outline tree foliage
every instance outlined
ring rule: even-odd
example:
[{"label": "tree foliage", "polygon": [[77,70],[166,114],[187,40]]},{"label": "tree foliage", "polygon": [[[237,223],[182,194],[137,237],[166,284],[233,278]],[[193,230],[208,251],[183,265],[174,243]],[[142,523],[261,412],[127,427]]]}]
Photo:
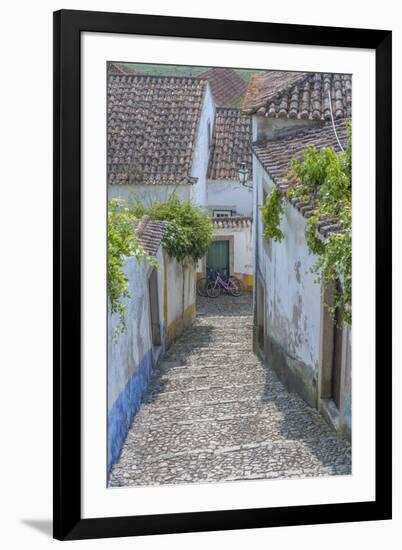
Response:
[{"label": "tree foliage", "polygon": [[206,213],[199,207],[194,205],[191,201],[181,201],[176,193],[172,193],[167,201],[156,203],[150,206],[146,206],[138,200],[131,204],[129,208],[131,215],[139,218],[146,214],[155,220],[169,221],[162,243],[163,247],[169,255],[182,262],[187,259],[191,259],[195,261],[201,258],[205,255],[212,240],[212,224]]},{"label": "tree foliage", "polygon": [[[294,159],[291,164],[291,174],[296,182],[288,192],[288,197],[308,197],[313,206],[313,212],[307,223],[306,236],[310,250],[319,257],[313,268],[313,272],[317,274],[318,280],[322,280],[327,289],[330,285],[336,289],[335,281],[340,280],[340,290],[334,295],[334,303],[330,308],[333,314],[335,309],[339,308],[344,322],[351,325],[352,315],[351,307],[352,297],[352,169],[351,128],[349,124],[348,133],[348,144],[345,152],[338,154],[331,147],[324,147],[319,150],[313,147],[306,148],[302,162]],[[339,224],[342,229],[338,232],[331,233],[324,239],[317,234],[316,226],[318,222],[323,219],[327,219]]]},{"label": "tree foliage", "polygon": [[[292,183],[287,193],[289,199],[296,197],[304,201],[309,201],[313,207],[312,216],[307,220],[306,237],[309,248],[318,258],[312,269],[317,276],[317,281],[322,281],[325,287],[337,288],[336,281],[340,281],[340,291],[336,292],[333,303],[330,308],[333,315],[338,307],[344,323],[351,324],[352,278],[352,171],[351,126],[348,127],[348,143],[346,151],[338,155],[332,147],[317,148],[308,146],[304,151],[302,160],[292,159],[289,176]],[[283,212],[282,197],[277,187],[268,195],[262,208],[262,216],[264,224],[264,238],[281,241],[284,236],[280,228],[281,216]],[[317,223],[324,218],[339,224],[342,230],[330,234],[324,239],[317,234]]]},{"label": "tree foliage", "polygon": [[126,307],[124,303],[124,298],[129,298],[128,280],[123,270],[125,260],[130,257],[134,257],[139,261],[146,259],[151,263],[156,264],[155,260],[149,257],[136,239],[133,220],[127,209],[121,209],[117,200],[111,200],[108,205],[108,217],[107,240],[108,255],[107,260],[107,275],[108,295],[111,314],[117,313],[119,317],[119,323],[115,331],[115,335],[126,331]]}]

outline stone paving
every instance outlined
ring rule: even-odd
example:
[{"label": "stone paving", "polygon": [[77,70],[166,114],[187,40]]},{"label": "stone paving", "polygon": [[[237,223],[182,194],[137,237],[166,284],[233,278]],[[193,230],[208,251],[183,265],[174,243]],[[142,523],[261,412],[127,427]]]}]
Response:
[{"label": "stone paving", "polygon": [[196,321],[192,328],[173,344],[156,370],[140,410],[135,417],[125,442],[119,462],[112,468],[109,486],[130,486],[282,478],[293,478],[351,474],[351,450],[349,444],[334,434],[317,411],[311,408],[297,395],[287,392],[273,372],[262,363],[252,351],[252,320],[250,295],[236,298],[224,295],[216,299],[203,298],[198,300]]}]

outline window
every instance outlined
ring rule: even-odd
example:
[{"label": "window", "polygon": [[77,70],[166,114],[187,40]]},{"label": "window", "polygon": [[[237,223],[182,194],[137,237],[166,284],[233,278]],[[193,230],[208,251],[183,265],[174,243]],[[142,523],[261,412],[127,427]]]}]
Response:
[{"label": "window", "polygon": [[232,215],[232,210],[213,210],[213,217],[231,217]]}]

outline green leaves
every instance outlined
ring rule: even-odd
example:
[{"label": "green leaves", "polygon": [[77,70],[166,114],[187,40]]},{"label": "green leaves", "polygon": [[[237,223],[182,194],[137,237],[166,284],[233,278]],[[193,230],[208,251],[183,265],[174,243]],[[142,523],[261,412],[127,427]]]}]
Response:
[{"label": "green leaves", "polygon": [[132,216],[140,217],[147,213],[152,219],[166,221],[170,222],[162,242],[163,247],[170,256],[174,257],[179,261],[183,261],[190,258],[196,261],[205,255],[212,240],[212,224],[206,213],[189,201],[181,202],[177,194],[172,193],[167,201],[156,203],[149,207],[145,207],[142,203],[138,202],[130,206],[130,212]]},{"label": "green leaves", "polygon": [[274,241],[281,242],[284,237],[283,233],[280,229],[280,219],[283,212],[282,197],[279,191],[275,187],[270,194],[266,196],[265,202],[261,208],[262,218],[264,226],[263,233],[264,239],[268,240],[272,238]]},{"label": "green leaves", "polygon": [[[306,238],[311,252],[319,257],[312,270],[327,288],[339,279],[341,291],[336,294],[334,303],[330,309],[334,314],[336,308],[340,309],[344,323],[351,324],[352,276],[352,175],[351,125],[348,129],[348,146],[344,153],[338,154],[331,148],[325,147],[319,150],[311,147],[305,149],[303,161],[293,160],[291,164],[290,176],[297,181],[288,192],[288,197],[307,197],[314,207],[313,214],[307,221]],[[330,219],[337,222],[341,227],[341,232],[332,233],[324,239],[318,237],[316,228],[317,224],[321,219]]]},{"label": "green leaves", "polygon": [[108,230],[107,241],[108,249],[107,274],[108,294],[110,306],[110,310],[112,314],[117,313],[119,316],[119,324],[115,330],[115,337],[119,334],[127,332],[126,319],[126,307],[122,299],[131,297],[128,290],[128,280],[123,270],[123,266],[126,258],[134,257],[139,261],[146,259],[155,265],[155,260],[149,257],[145,252],[143,248],[137,241],[132,218],[127,210],[121,210],[118,201],[113,200],[108,203]]}]

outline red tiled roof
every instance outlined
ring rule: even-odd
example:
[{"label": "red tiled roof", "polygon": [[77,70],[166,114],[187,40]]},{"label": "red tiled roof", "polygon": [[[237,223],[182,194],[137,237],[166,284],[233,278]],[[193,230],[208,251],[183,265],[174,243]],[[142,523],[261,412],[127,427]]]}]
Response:
[{"label": "red tiled roof", "polygon": [[242,162],[246,161],[250,179],[252,175],[252,153],[250,145],[252,137],[251,118],[242,114],[239,109],[228,109],[218,108],[216,112],[215,124],[213,138],[213,149],[210,162],[208,174],[209,179],[216,180],[237,180],[240,166]]},{"label": "red tiled roof", "polygon": [[113,62],[108,62],[107,64],[108,74],[115,74],[119,75],[123,74],[124,75],[135,74],[136,71],[128,68],[121,63]]},{"label": "red tiled roof", "polygon": [[196,137],[207,82],[199,79],[187,77],[167,77],[143,75],[112,75],[108,79],[108,183],[113,184],[189,184],[194,183],[191,173],[193,157],[193,148]]},{"label": "red tiled roof", "polygon": [[247,82],[234,70],[230,68],[211,68],[199,75],[199,78],[209,81],[215,102],[218,107],[240,107],[247,89]]},{"label": "red tiled roof", "polygon": [[136,225],[135,233],[140,245],[141,245],[148,254],[152,256],[156,254],[166,231],[167,223],[168,222],[151,220],[148,215],[144,215],[140,221]]},{"label": "red tiled roof", "polygon": [[351,118],[352,86],[352,76],[345,74],[319,73],[311,73],[280,71],[267,71],[262,73],[254,74],[250,81],[243,105],[243,111],[248,114],[258,114],[276,118],[287,118],[317,120],[331,120],[329,93],[331,97],[331,103],[334,119]]}]

